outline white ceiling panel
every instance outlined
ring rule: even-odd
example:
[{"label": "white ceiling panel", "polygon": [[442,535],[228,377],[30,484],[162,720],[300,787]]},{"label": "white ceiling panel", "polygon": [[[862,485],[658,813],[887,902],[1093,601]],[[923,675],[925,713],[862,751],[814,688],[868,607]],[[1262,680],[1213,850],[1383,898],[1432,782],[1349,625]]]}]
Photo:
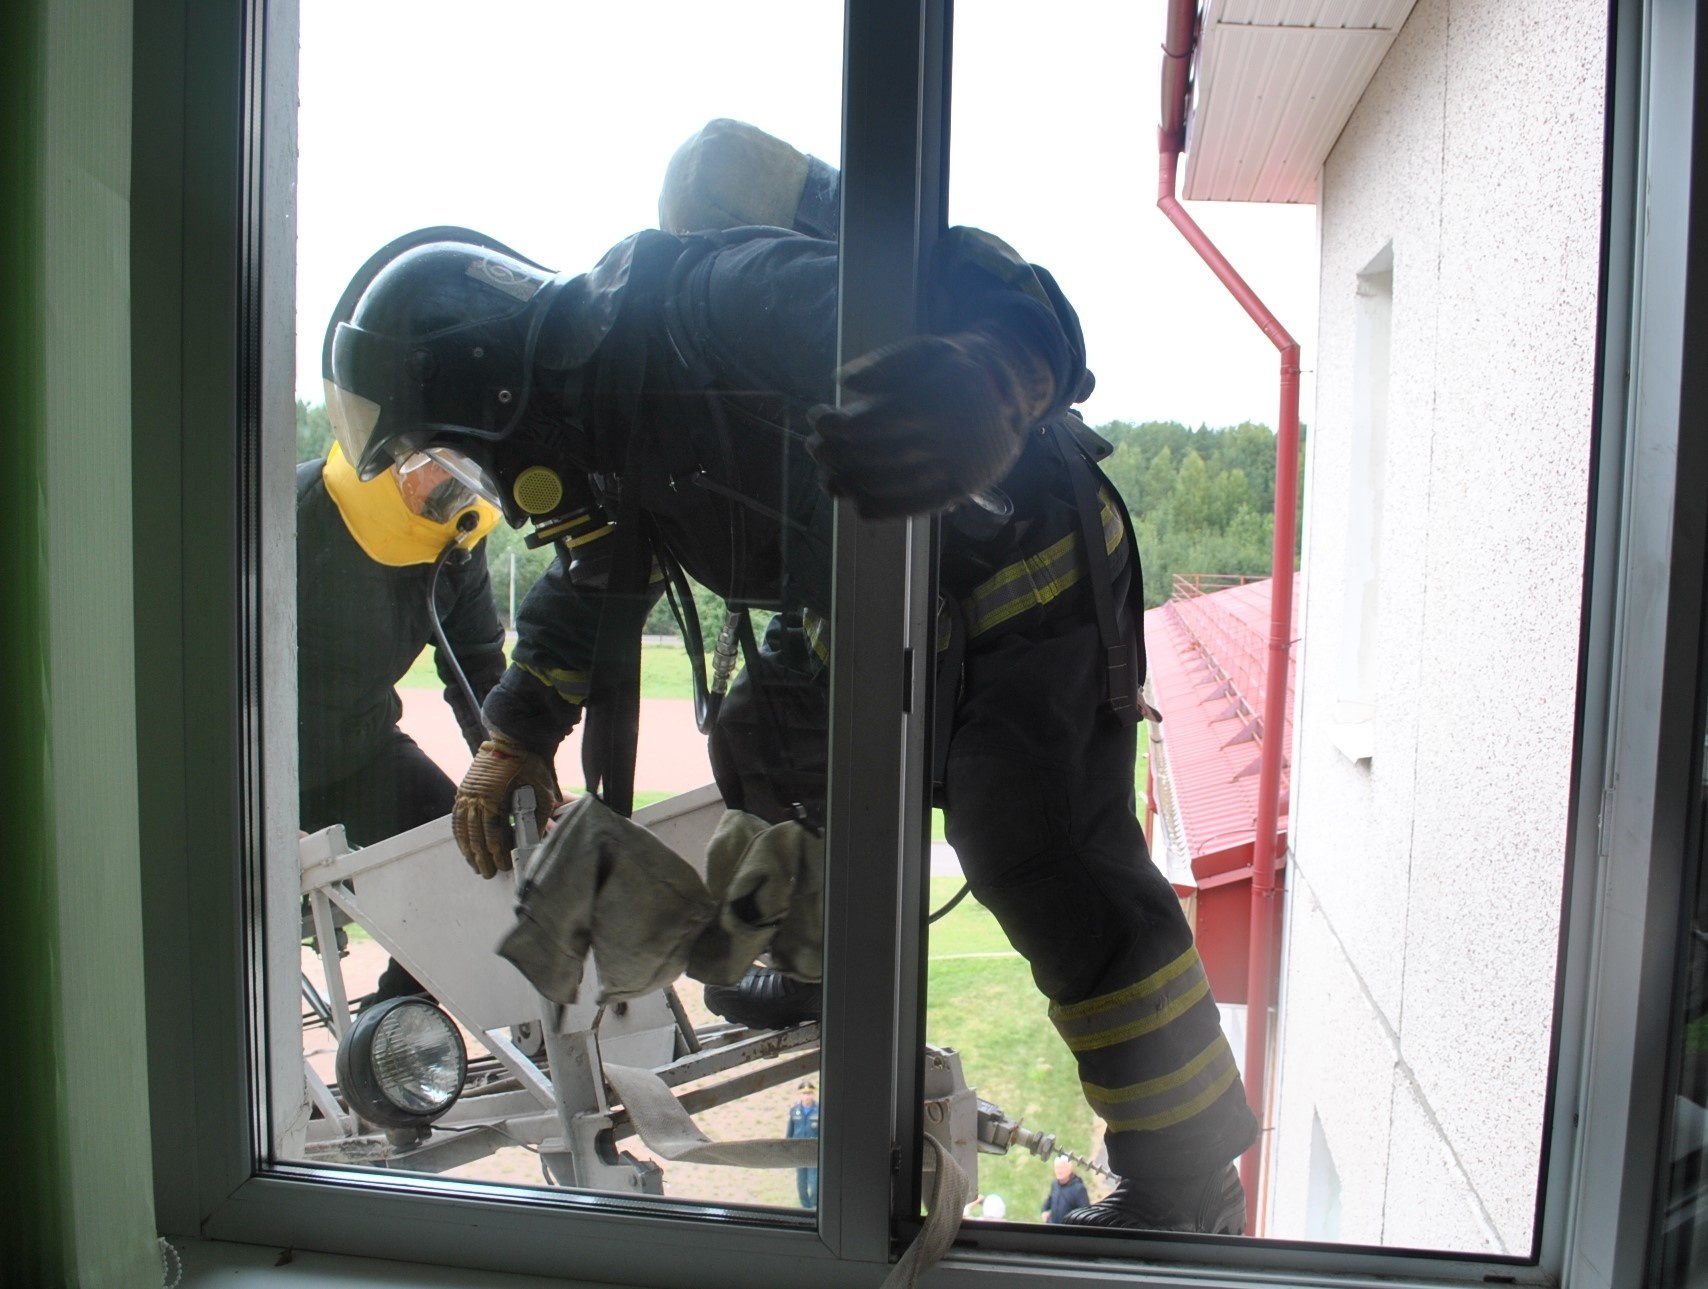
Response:
[{"label": "white ceiling panel", "polygon": [[1361,28],[1398,30],[1416,0],[1211,0],[1206,22],[1221,22],[1234,25],[1282,26],[1305,28]]},{"label": "white ceiling panel", "polygon": [[1312,203],[1321,165],[1416,0],[1210,0],[1206,7],[1196,61],[1182,196],[1190,200]]}]

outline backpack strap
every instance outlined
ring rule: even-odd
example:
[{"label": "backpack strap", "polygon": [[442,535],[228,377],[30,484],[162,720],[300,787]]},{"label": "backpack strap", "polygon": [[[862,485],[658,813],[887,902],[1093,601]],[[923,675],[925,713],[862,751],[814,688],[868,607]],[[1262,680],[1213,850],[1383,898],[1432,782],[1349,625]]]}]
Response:
[{"label": "backpack strap", "polygon": [[592,691],[587,705],[581,758],[586,787],[619,816],[632,814],[639,718],[641,633],[648,604],[655,545],[639,500],[638,480],[645,450],[638,415],[647,351],[646,339],[635,330],[617,329],[607,341],[594,394],[603,419],[613,415],[627,424],[626,460],[613,522],[611,562],[595,638]]},{"label": "backpack strap", "polygon": [[[1096,467],[1076,429],[1077,417],[1063,416],[1049,426],[1049,434],[1063,460],[1073,491],[1104,660],[1105,698],[1115,716],[1125,724],[1134,724],[1141,718],[1142,648],[1136,637],[1142,630],[1142,586],[1134,528],[1120,493]],[[1100,491],[1105,489],[1124,526],[1133,565],[1127,600],[1133,607],[1133,639],[1125,638],[1119,628],[1114,593],[1115,573],[1103,527]]]}]

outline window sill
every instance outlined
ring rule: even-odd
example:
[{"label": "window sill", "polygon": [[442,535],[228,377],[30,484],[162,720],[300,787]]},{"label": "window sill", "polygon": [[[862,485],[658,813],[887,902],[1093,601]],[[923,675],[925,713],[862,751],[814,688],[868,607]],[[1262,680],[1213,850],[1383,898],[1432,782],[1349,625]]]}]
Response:
[{"label": "window sill", "polygon": [[1372,759],[1374,743],[1374,720],[1367,719],[1359,721],[1332,725],[1329,731],[1329,739],[1341,753],[1354,763],[1362,762],[1367,763]]},{"label": "window sill", "polygon": [[178,1250],[184,1268],[178,1289],[197,1289],[216,1285],[223,1289],[252,1285],[276,1289],[367,1289],[382,1286],[403,1289],[608,1289],[607,1283],[552,1278],[339,1255],[229,1242],[172,1238],[171,1243]]}]

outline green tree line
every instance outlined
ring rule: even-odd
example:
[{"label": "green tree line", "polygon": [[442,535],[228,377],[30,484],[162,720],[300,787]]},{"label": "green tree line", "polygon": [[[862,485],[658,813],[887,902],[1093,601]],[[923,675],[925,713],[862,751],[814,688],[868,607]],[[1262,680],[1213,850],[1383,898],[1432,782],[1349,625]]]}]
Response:
[{"label": "green tree line", "polygon": [[[1269,427],[1247,421],[1233,427],[1189,429],[1176,421],[1113,422],[1095,428],[1115,449],[1101,467],[1122,494],[1132,514],[1144,572],[1146,608],[1168,600],[1175,574],[1240,574],[1262,576],[1271,571],[1276,471],[1276,437]],[[1300,462],[1302,466],[1304,434],[1301,428]]]},{"label": "green tree line", "polygon": [[[1095,429],[1115,447],[1101,467],[1123,495],[1133,518],[1144,571],[1146,607],[1155,607],[1170,597],[1174,575],[1194,573],[1264,575],[1270,572],[1276,466],[1275,434],[1266,426],[1247,421],[1232,427],[1190,429],[1174,421],[1110,422]],[[513,555],[516,603],[550,564],[551,550],[528,548],[523,533],[500,523],[488,539],[488,557],[500,610],[508,621]],[[333,436],[324,405],[296,401],[297,460],[322,458],[330,448]],[[695,598],[703,630],[714,635],[723,619],[722,603],[712,592],[695,585]],[[680,633],[666,601],[661,601],[649,618],[647,632],[671,636]]]}]

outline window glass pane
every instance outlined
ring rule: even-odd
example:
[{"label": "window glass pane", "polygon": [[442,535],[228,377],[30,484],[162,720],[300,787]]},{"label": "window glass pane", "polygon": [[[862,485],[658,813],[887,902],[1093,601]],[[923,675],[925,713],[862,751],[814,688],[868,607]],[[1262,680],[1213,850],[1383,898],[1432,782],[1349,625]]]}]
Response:
[{"label": "window glass pane", "polygon": [[[928,1041],[957,1052],[964,1080],[995,1108],[972,1217],[1059,1221],[1075,1206],[1128,1183],[1092,1216],[1101,1225],[1231,1230],[1242,1208],[1228,1165],[1241,1165],[1247,1235],[1529,1258],[1534,1255],[1572,759],[1596,335],[1606,8],[1599,0],[1499,6],[1470,17],[1444,0],[1388,5],[1355,32],[1214,6],[1176,35],[1185,155],[1163,165],[1192,229],[1159,212],[1156,156],[1163,8],[1082,3],[1049,9],[979,0],[956,7],[950,222],[988,227],[1052,273],[1080,316],[1095,387],[1077,408],[1097,439],[1058,421],[999,486],[1015,517],[983,538],[945,524],[943,590],[968,628],[946,774],[946,826],[931,863],[933,908],[969,880],[972,895],[930,928]],[[1128,726],[1107,707],[1095,583],[1104,580],[1118,614],[1142,614],[1151,718]],[[1279,322],[1264,331],[1193,247],[1201,231]],[[1272,541],[1292,487],[1302,493],[1297,540],[1282,545],[1292,593],[1274,594]],[[1299,342],[1301,445],[1286,447],[1282,345]],[[1096,513],[1074,490],[1086,444],[1101,473]]]},{"label": "window glass pane", "polygon": [[[279,1159],[795,1209],[815,1207],[824,750],[831,504],[805,451],[808,408],[832,398],[842,6],[830,2],[628,6],[305,3],[301,15],[298,229],[297,536],[303,1016],[274,1016],[275,1036],[303,1046],[305,1124],[280,1132]],[[558,792],[572,800],[536,848],[532,835]],[[768,227],[758,236],[709,236],[742,224]],[[721,703],[711,749],[701,730]],[[538,818],[513,793],[532,790]]]},{"label": "window glass pane", "polygon": [[1693,833],[1684,864],[1688,888],[1694,890],[1686,938],[1681,948],[1684,962],[1679,1049],[1672,1055],[1669,1075],[1676,1089],[1666,1115],[1671,1127],[1670,1138],[1663,1143],[1664,1181],[1656,1218],[1660,1230],[1659,1257],[1652,1269],[1655,1284],[1698,1283],[1708,1265],[1708,1223],[1704,1219],[1704,1204],[1708,1197],[1708,1016],[1708,881],[1703,880],[1705,826],[1708,822],[1708,757],[1704,757],[1697,785]]}]

